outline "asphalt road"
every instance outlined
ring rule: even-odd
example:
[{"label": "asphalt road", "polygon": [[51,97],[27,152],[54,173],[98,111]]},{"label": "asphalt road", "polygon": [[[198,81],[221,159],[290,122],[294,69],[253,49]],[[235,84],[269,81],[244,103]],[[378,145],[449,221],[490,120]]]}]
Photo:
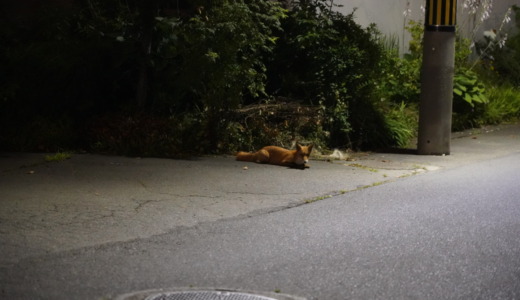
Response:
[{"label": "asphalt road", "polygon": [[249,217],[245,216],[205,223],[185,228],[179,227],[168,233],[131,241],[111,243],[24,259],[15,265],[4,267],[0,270],[0,299],[103,299],[138,290],[173,287],[213,287],[265,291],[278,291],[311,299],[329,300],[340,299],[520,299],[520,153],[504,157],[419,175],[373,187],[354,191],[312,203]]}]

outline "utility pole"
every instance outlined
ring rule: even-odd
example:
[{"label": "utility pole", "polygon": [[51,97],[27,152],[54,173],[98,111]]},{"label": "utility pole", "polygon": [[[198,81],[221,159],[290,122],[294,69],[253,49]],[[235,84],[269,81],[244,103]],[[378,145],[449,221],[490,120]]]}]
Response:
[{"label": "utility pole", "polygon": [[426,9],[422,68],[421,77],[421,91],[419,113],[418,154],[423,155],[450,155],[450,147],[452,116],[453,86],[455,47],[455,32],[457,0],[426,0]]}]

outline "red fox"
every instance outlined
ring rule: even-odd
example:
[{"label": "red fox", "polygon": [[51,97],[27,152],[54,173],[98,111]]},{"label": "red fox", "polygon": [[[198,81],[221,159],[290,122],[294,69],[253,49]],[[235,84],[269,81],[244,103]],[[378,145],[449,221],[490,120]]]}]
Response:
[{"label": "red fox", "polygon": [[288,150],[280,147],[274,146],[267,146],[254,153],[240,152],[237,153],[236,158],[239,161],[247,161],[260,163],[264,163],[284,166],[304,168],[308,166],[304,165],[309,162],[309,157],[313,147],[313,145],[306,146],[302,146],[298,144],[296,146],[296,150]]}]

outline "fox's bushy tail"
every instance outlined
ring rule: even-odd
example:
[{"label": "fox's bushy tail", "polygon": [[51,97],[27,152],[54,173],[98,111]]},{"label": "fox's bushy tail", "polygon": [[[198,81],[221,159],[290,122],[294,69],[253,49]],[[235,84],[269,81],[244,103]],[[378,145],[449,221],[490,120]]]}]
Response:
[{"label": "fox's bushy tail", "polygon": [[236,160],[238,161],[242,161],[255,162],[256,160],[256,158],[255,153],[243,152],[241,151],[236,154]]}]

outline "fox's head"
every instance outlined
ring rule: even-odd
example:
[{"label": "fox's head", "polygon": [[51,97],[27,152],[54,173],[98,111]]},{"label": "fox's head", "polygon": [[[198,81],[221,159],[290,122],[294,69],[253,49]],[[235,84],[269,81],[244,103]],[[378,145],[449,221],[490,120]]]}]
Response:
[{"label": "fox's head", "polygon": [[296,145],[296,150],[297,150],[295,159],[294,163],[298,165],[303,165],[307,163],[308,163],[309,159],[313,146],[312,144],[308,146],[303,146],[299,144]]}]

